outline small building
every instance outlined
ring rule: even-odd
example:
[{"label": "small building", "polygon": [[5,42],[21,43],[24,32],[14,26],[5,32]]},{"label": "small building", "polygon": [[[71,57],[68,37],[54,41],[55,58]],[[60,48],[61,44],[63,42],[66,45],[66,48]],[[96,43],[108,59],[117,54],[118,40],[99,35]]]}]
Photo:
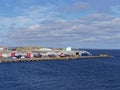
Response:
[{"label": "small building", "polygon": [[10,55],[8,53],[4,53],[3,52],[2,57],[8,57]]},{"label": "small building", "polygon": [[3,51],[5,49],[1,47],[0,46],[0,51]]},{"label": "small building", "polygon": [[0,46],[0,51],[7,50],[9,49],[6,47]]},{"label": "small building", "polygon": [[48,48],[43,48],[39,49],[39,51],[52,51],[52,49]]}]

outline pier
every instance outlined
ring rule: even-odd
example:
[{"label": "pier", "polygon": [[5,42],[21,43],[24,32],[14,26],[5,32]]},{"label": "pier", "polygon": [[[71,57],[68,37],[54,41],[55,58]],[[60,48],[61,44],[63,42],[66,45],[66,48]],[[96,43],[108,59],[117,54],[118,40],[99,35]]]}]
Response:
[{"label": "pier", "polygon": [[97,58],[109,58],[112,56],[82,56],[78,57],[49,57],[35,58],[26,58],[12,59],[14,58],[9,59],[5,58],[7,59],[1,58],[0,59],[0,63],[5,63],[18,62],[26,62],[39,61],[46,61],[50,60],[48,61],[53,60],[75,60],[82,59],[80,60],[85,59],[89,59],[94,58],[92,59]]}]

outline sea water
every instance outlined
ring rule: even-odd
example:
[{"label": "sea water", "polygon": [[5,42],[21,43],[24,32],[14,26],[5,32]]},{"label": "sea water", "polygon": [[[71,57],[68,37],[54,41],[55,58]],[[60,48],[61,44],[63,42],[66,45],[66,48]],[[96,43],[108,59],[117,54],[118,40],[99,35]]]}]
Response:
[{"label": "sea water", "polygon": [[120,50],[89,50],[92,54],[97,55],[101,53],[105,53],[114,56],[113,58],[104,58],[88,59],[70,60],[66,60],[62,61],[62,60],[45,61],[27,62],[7,63],[1,63],[0,66],[0,90],[120,90]]}]

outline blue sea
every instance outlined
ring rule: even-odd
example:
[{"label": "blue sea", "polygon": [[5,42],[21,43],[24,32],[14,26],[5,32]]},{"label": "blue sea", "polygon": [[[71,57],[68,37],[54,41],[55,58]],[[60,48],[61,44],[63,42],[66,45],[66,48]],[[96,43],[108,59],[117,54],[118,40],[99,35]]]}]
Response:
[{"label": "blue sea", "polygon": [[114,56],[113,58],[103,58],[89,59],[69,60],[63,60],[65,61],[60,60],[56,61],[57,60],[49,61],[43,61],[31,62],[27,62],[7,63],[1,63],[0,66],[0,90],[120,90],[120,50],[87,50],[90,51],[93,55],[97,55],[101,53],[105,53]]}]

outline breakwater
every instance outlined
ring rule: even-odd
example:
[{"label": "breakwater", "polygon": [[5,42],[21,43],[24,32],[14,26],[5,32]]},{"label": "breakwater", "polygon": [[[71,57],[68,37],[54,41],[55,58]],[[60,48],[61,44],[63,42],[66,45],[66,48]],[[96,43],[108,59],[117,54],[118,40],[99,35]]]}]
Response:
[{"label": "breakwater", "polygon": [[11,58],[13,59],[8,59],[2,58],[0,59],[0,63],[4,63],[17,62],[26,62],[37,61],[50,60],[72,60],[83,59],[96,58],[109,58],[112,56],[81,56],[79,57],[50,57],[36,58],[23,58],[15,59]]}]

